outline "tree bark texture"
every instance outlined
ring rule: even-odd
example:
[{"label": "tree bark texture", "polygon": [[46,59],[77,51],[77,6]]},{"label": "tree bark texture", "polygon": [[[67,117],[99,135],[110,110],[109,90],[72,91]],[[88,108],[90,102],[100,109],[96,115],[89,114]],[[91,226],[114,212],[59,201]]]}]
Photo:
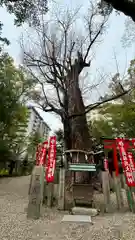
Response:
[{"label": "tree bark texture", "polygon": [[[67,79],[67,93],[69,101],[68,102],[68,113],[70,117],[73,114],[78,113],[85,112],[85,108],[84,103],[82,97],[81,91],[79,87],[79,80],[78,65],[75,65],[70,73],[68,74]],[[83,150],[90,151],[92,146],[92,142],[86,119],[86,115],[82,115],[84,116],[75,117],[70,119],[71,133],[71,138],[72,140],[71,145],[72,149],[79,149]]]},{"label": "tree bark texture", "polygon": [[[70,118],[70,128],[71,134],[70,132],[71,149],[76,149],[80,150],[91,151],[92,146],[92,142],[86,119],[86,115]],[[79,87],[79,77],[78,64],[77,64],[73,66],[72,71],[68,74],[67,79],[67,93],[69,101],[68,102],[68,113],[70,117],[73,114],[83,112],[85,111],[85,107],[82,96],[81,91]],[[80,183],[88,182],[89,180],[89,173],[87,172],[80,172],[75,174],[76,178],[76,181]],[[75,152],[74,157],[72,153],[72,159],[76,162],[85,162],[85,155],[83,154],[79,154],[79,156],[77,160],[77,155]]]}]

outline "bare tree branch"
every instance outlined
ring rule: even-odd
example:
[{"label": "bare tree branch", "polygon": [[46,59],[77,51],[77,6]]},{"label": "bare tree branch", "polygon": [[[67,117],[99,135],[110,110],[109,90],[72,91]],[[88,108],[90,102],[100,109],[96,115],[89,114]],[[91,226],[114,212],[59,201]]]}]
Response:
[{"label": "bare tree branch", "polygon": [[[78,36],[77,29],[74,28],[75,26],[76,11],[74,15],[70,13],[63,17],[57,15],[56,21],[53,22],[53,28],[51,31],[51,27],[46,27],[44,21],[41,26],[36,29],[37,33],[37,40],[39,43],[38,45],[36,41],[36,47],[33,52],[32,49],[30,52],[25,50],[24,54],[25,56],[25,62],[26,66],[30,68],[34,75],[36,75],[36,80],[40,85],[42,90],[38,97],[39,105],[45,112],[53,112],[60,116],[64,126],[64,130],[67,135],[67,144],[71,142],[69,139],[72,134],[73,143],[79,143],[78,138],[84,134],[86,139],[90,139],[86,118],[84,113],[85,107],[83,102],[82,93],[80,89],[79,80],[80,73],[84,70],[85,67],[90,67],[91,62],[90,57],[90,52],[95,43],[97,43],[99,38],[103,32],[106,22],[106,18],[98,18],[99,14],[97,10],[94,7],[89,9],[89,13],[91,14],[91,18],[88,18],[87,25],[87,33],[84,26],[85,35],[89,37],[84,37],[84,32],[82,31],[79,38]],[[82,113],[85,127],[80,127],[76,128],[76,126],[81,126],[81,122],[74,122],[69,120],[75,115],[71,113],[75,113],[77,114]],[[47,90],[47,86],[53,87],[52,96],[48,94]],[[89,148],[88,141],[87,143],[87,148]],[[82,39],[85,39],[84,43]],[[85,134],[83,133],[85,128]],[[93,88],[95,85],[93,83]],[[82,144],[84,144],[82,140]]]},{"label": "bare tree branch", "polygon": [[104,23],[102,23],[100,28],[98,32],[97,32],[95,36],[90,43],[87,49],[87,51],[84,58],[84,62],[85,62],[89,54],[91,48],[94,43],[100,34],[101,34],[103,26],[104,26]]},{"label": "bare tree branch", "polygon": [[96,9],[92,2],[91,1],[90,6],[89,13],[87,17],[85,15],[86,26],[88,29],[89,44],[87,48],[86,53],[84,57],[84,61],[85,63],[88,56],[91,49],[91,48],[98,38],[102,33],[104,29],[106,23],[108,19],[108,17],[104,17],[102,22],[100,23],[96,22],[96,18],[98,18],[99,13],[97,7]]},{"label": "bare tree branch", "polygon": [[91,104],[87,106],[86,105],[86,109],[85,112],[81,113],[74,114],[69,116],[69,118],[73,118],[85,115],[89,112],[108,102],[118,99],[123,96],[129,93],[130,91],[131,93],[131,89],[128,90],[123,92],[117,95],[111,97],[102,101],[96,102],[98,103]]}]

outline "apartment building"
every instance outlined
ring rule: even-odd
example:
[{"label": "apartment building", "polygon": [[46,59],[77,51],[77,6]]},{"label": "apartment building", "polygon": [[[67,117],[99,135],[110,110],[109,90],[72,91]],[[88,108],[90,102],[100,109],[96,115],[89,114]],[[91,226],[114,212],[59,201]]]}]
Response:
[{"label": "apartment building", "polygon": [[28,106],[29,117],[28,119],[27,134],[28,136],[33,133],[36,132],[38,132],[42,138],[47,139],[49,135],[49,133],[51,130],[47,123],[44,120],[40,115],[34,106]]},{"label": "apartment building", "polygon": [[[49,136],[49,134],[51,130],[47,123],[44,120],[40,115],[34,106],[27,106],[28,111],[27,118],[27,124],[23,125],[20,125],[20,132],[19,130],[18,135],[20,135],[20,139],[22,135],[27,137],[23,147],[22,148],[21,152],[22,152],[20,156],[19,155],[19,160],[21,160],[21,161],[25,158],[28,153],[27,151],[28,143],[27,141],[30,136],[35,133],[38,132],[41,138],[42,139],[47,140]],[[31,155],[29,155],[29,159],[31,159]]]}]

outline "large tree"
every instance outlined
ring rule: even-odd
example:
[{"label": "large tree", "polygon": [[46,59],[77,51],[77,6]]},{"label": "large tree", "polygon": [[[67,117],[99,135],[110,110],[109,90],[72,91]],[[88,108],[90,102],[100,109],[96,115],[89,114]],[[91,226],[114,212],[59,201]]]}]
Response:
[{"label": "large tree", "polygon": [[[91,61],[91,53],[94,46],[97,46],[101,40],[101,36],[104,30],[107,19],[106,16],[99,17],[99,8],[90,4],[87,18],[86,13],[80,33],[79,29],[75,29],[75,26],[79,26],[80,21],[76,20],[78,16],[78,10],[75,14],[71,14],[69,10],[65,11],[64,15],[56,15],[55,19],[51,18],[51,22],[40,22],[39,26],[35,28],[34,38],[30,38],[30,48],[27,41],[27,48],[24,49],[24,63],[29,71],[34,80],[38,85],[40,89],[32,94],[32,96],[37,102],[44,112],[52,112],[58,115],[63,123],[65,148],[68,149],[74,149],[91,150],[92,145],[91,136],[88,129],[86,118],[86,113],[92,109],[111,99],[116,98],[126,93],[126,91],[114,95],[104,100],[102,100],[97,103],[87,106],[85,106],[82,96],[82,92],[80,88],[81,75],[87,67],[90,67]],[[95,83],[91,83],[91,85],[95,85]]]},{"label": "large tree", "polygon": [[[91,55],[94,48],[98,46],[101,41],[102,35],[104,31],[107,19],[107,16],[100,16],[99,8],[91,4],[88,10],[88,14],[85,13],[85,16],[81,22],[78,15],[79,11],[77,10],[73,15],[70,10],[66,10],[60,14],[56,14],[54,20],[52,15],[49,22],[41,21],[39,25],[35,27],[32,36],[29,35],[29,41],[24,46],[24,63],[35,82],[37,82],[37,90],[30,93],[31,97],[35,100],[41,109],[45,112],[54,112],[60,119],[63,124],[65,149],[75,149],[88,151],[92,151],[92,137],[86,119],[86,113],[92,109],[113,98],[116,98],[121,95],[125,94],[126,91],[116,95],[114,95],[107,99],[101,100],[97,103],[87,106],[85,106],[82,95],[82,92],[80,88],[80,83],[82,79],[82,75],[85,71],[85,69],[90,67],[91,63]],[[88,173],[79,173],[79,183],[87,179]],[[80,154],[79,161],[84,161],[84,154]],[[91,87],[95,85],[92,81]],[[71,178],[66,182],[70,183]]]},{"label": "large tree", "polygon": [[[59,116],[63,124],[64,130],[65,149],[76,149],[91,150],[91,137],[89,133],[85,114],[72,118],[72,115],[85,112],[85,108],[79,84],[80,76],[86,67],[90,67],[91,61],[90,53],[93,46],[97,44],[103,32],[107,19],[106,17],[98,18],[100,13],[96,7],[91,4],[89,10],[88,17],[85,17],[82,27],[82,34],[74,28],[77,23],[79,27],[79,21],[76,21],[78,9],[75,14],[71,14],[69,10],[65,11],[65,14],[57,15],[56,18],[49,23],[41,22],[40,26],[35,29],[38,34],[38,38],[35,43],[34,40],[30,39],[31,43],[30,50],[25,49],[24,54],[24,62],[35,81],[40,85],[41,91],[37,96],[37,101],[41,108],[46,112],[53,112]],[[51,95],[49,93],[48,85],[53,89]]]}]

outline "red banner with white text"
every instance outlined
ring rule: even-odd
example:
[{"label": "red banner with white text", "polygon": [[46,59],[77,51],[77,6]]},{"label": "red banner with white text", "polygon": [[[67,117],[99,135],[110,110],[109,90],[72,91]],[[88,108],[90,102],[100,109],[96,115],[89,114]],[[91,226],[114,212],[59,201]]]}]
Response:
[{"label": "red banner with white text", "polygon": [[39,163],[39,157],[41,153],[42,144],[40,144],[42,143],[38,144],[36,152],[36,164],[38,167]]},{"label": "red banner with white text", "polygon": [[131,187],[131,186],[135,186],[135,182],[133,174],[130,163],[131,159],[130,161],[130,157],[131,155],[127,152],[128,148],[127,150],[127,145],[124,139],[120,138],[116,139],[116,141],[119,151],[122,163],[123,168],[126,178],[127,185]]},{"label": "red banner with white text", "polygon": [[37,148],[36,155],[36,164],[37,166],[41,165],[45,165],[46,157],[48,142],[49,141],[46,141],[41,144],[42,143],[40,143]]},{"label": "red banner with white text", "polygon": [[128,157],[129,163],[131,167],[131,171],[133,175],[134,180],[135,182],[135,166],[134,157],[132,152],[128,152]]},{"label": "red banner with white text", "polygon": [[53,136],[51,137],[50,138],[49,150],[48,155],[48,162],[46,174],[46,181],[49,182],[53,182],[54,180],[54,174],[56,162],[56,136]]},{"label": "red banner with white text", "polygon": [[44,141],[46,142],[43,142],[41,150],[41,153],[39,155],[39,165],[45,165],[46,159],[46,155],[48,143],[48,141]]}]

